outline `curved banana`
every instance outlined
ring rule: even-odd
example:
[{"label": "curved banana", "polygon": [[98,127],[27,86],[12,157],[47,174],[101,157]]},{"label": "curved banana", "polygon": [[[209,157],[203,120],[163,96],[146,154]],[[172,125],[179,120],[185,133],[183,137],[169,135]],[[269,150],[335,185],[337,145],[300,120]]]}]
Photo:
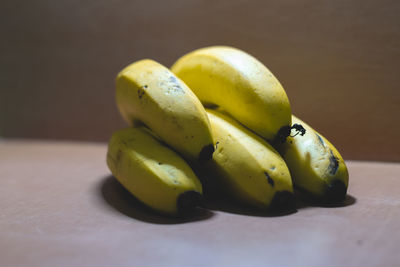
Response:
[{"label": "curved banana", "polygon": [[192,162],[203,161],[211,159],[214,148],[212,141],[210,124],[203,106],[199,100],[187,86],[168,69],[160,64],[152,60],[146,59],[135,62],[123,69],[118,75],[116,81],[116,100],[118,108],[124,119],[129,123],[133,125],[144,124],[148,127],[166,143],[178,152],[186,159]]},{"label": "curved banana", "polygon": [[218,179],[221,188],[226,188],[235,199],[264,210],[271,209],[292,208],[294,203],[292,183],[289,171],[284,161],[276,150],[264,140],[241,125],[231,117],[214,110],[207,110],[210,120],[216,144],[216,149],[212,160],[207,163],[206,167],[209,173],[215,173],[214,179]]},{"label": "curved banana", "polygon": [[112,173],[123,186],[142,202],[153,209],[163,213],[173,215],[191,208],[198,204],[202,194],[202,185],[187,163],[176,153],[158,141],[144,126],[133,128],[126,128],[115,132],[112,136],[109,142],[107,156],[107,164]]},{"label": "curved banana", "polygon": [[293,115],[292,120],[294,124],[302,125],[305,130],[304,135],[298,134],[295,137],[291,136],[287,138],[286,142],[277,146],[278,150],[282,155],[290,170],[295,186],[304,191],[308,192],[316,197],[328,202],[339,202],[344,200],[347,190],[349,177],[347,168],[343,159],[335,147],[325,138],[310,126]]},{"label": "curved banana", "polygon": [[224,109],[233,117],[244,125],[268,140],[274,140],[281,129],[286,129],[290,127],[291,123],[291,109],[288,98],[282,86],[272,73],[260,62],[250,55],[238,49],[224,46],[215,46],[199,49],[185,55],[176,61],[171,68],[174,73],[186,83],[202,102],[205,106],[216,105]]}]

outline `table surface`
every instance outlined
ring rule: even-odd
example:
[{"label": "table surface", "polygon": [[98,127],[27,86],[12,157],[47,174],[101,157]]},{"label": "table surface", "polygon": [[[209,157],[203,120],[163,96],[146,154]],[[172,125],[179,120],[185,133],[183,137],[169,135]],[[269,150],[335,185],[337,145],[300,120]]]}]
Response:
[{"label": "table surface", "polygon": [[347,161],[350,174],[349,194],[344,204],[336,207],[324,207],[303,199],[298,201],[298,207],[296,212],[279,216],[243,209],[226,200],[209,201],[187,218],[175,219],[161,217],[146,210],[112,177],[105,163],[106,145],[98,143],[37,141],[27,140],[1,140],[0,148],[0,266],[171,266],[340,266],[399,266],[400,222],[400,163]]}]

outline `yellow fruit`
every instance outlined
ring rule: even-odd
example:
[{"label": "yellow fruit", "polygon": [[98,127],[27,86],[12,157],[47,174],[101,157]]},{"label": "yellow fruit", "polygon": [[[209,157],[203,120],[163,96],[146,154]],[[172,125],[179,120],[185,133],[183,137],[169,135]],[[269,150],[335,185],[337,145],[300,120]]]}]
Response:
[{"label": "yellow fruit", "polygon": [[[298,134],[293,137],[289,137],[283,144],[279,144],[277,147],[285,160],[290,170],[295,186],[315,196],[328,202],[338,202],[344,200],[347,190],[349,177],[347,168],[343,159],[335,147],[325,138],[310,126],[293,115],[292,120],[294,124],[298,124],[303,126],[305,130],[305,135]],[[294,136],[296,131],[292,130]]]},{"label": "yellow fruit", "polygon": [[161,139],[171,147],[182,155],[186,159],[192,162],[202,162],[208,160],[212,157],[213,147],[210,125],[204,108],[199,100],[187,86],[168,69],[153,60],[146,59],[135,62],[123,69],[118,75],[116,81],[116,101],[120,112],[125,120],[132,125],[137,125],[144,124],[154,132]]},{"label": "yellow fruit", "polygon": [[225,110],[233,117],[244,125],[268,140],[272,140],[276,138],[280,129],[287,129],[291,124],[291,110],[288,98],[283,88],[280,83],[270,71],[260,62],[250,55],[238,49],[225,46],[215,46],[199,49],[185,55],[176,61],[171,69],[174,73],[186,83],[201,101],[204,105],[209,106],[217,105]]},{"label": "yellow fruit", "polygon": [[109,142],[107,156],[107,164],[112,173],[123,186],[137,198],[149,207],[162,213],[173,215],[185,210],[192,208],[199,203],[202,193],[202,185],[187,163],[176,153],[161,143],[151,134],[149,130],[143,127],[138,127],[134,128],[128,128],[117,131],[113,134]]},{"label": "yellow fruit", "polygon": [[284,161],[277,151],[263,139],[251,132],[232,118],[215,110],[206,110],[209,116],[216,145],[216,149],[212,160],[206,164],[209,173],[214,173],[215,179],[218,179],[221,185],[218,190],[227,191],[236,199],[242,202],[264,210],[271,208],[284,208],[288,206],[293,206],[293,192],[292,183],[289,171]]}]

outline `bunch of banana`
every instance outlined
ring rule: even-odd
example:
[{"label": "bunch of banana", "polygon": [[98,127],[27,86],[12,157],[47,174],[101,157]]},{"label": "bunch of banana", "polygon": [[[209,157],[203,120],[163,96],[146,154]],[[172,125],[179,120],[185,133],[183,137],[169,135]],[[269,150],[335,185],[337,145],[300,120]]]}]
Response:
[{"label": "bunch of banana", "polygon": [[[114,176],[136,197],[154,210],[167,214],[178,214],[183,210],[191,209],[199,203],[207,179],[199,180],[193,170],[202,171],[202,176],[210,176],[216,180],[220,191],[228,191],[232,197],[242,202],[263,210],[294,207],[293,185],[326,201],[342,201],[346,194],[348,183],[348,173],[343,160],[337,151],[328,141],[309,126],[292,115],[288,98],[282,86],[272,73],[259,61],[245,52],[231,47],[216,46],[199,49],[185,55],[177,60],[170,70],[151,59],[141,60],[126,67],[118,74],[116,82],[116,100],[119,111],[130,127],[114,133],[109,143],[107,158],[107,163]],[[295,136],[294,130],[302,132]],[[211,107],[219,109],[204,109]]]},{"label": "bunch of banana", "polygon": [[[249,129],[274,144],[282,154],[291,174],[294,185],[306,192],[328,202],[342,201],[346,195],[348,183],[348,173],[343,159],[334,147],[324,138],[307,125],[292,115],[290,105],[286,94],[280,83],[268,69],[253,57],[240,50],[231,47],[215,46],[198,49],[183,56],[174,63],[171,70],[186,83],[202,102],[206,106],[217,106],[223,109],[233,117]],[[294,137],[289,136],[294,130],[301,131],[302,135]]]}]

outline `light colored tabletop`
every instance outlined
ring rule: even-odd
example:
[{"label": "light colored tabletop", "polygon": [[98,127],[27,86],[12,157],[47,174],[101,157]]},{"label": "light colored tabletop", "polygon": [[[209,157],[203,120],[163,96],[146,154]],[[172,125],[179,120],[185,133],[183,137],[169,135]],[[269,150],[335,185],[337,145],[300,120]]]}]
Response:
[{"label": "light colored tabletop", "polygon": [[341,207],[322,207],[303,199],[298,201],[297,212],[280,216],[274,216],[244,209],[226,200],[208,201],[189,217],[180,219],[164,218],[149,212],[127,193],[111,175],[105,164],[106,145],[98,143],[60,142],[16,140],[2,140],[0,144],[0,266],[7,266],[287,266],[400,266],[400,163],[390,163],[347,161],[350,175],[349,195]]}]

